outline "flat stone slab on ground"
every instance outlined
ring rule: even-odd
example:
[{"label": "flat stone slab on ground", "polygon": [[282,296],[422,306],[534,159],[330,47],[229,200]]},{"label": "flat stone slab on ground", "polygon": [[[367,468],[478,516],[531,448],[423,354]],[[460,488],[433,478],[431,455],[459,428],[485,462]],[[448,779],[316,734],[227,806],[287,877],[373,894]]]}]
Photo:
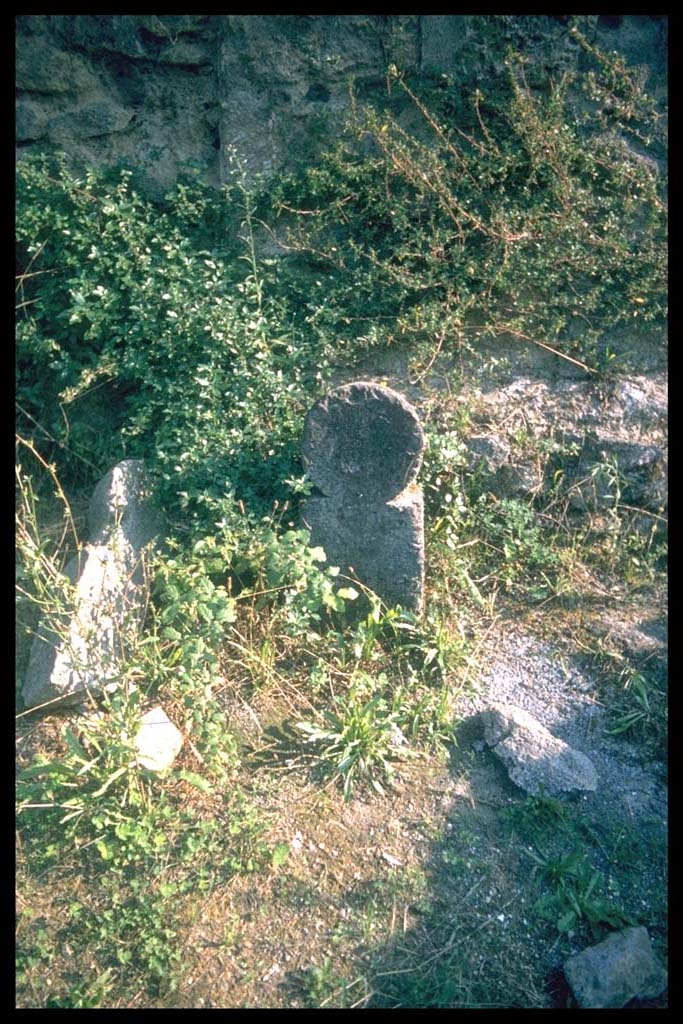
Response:
[{"label": "flat stone slab on ground", "polygon": [[480,720],[484,728],[484,740],[505,766],[512,781],[533,795],[559,796],[566,793],[587,791],[594,792],[597,788],[598,779],[596,770],[589,758],[553,735],[529,713],[512,705],[495,703],[480,713]]},{"label": "flat stone slab on ground", "polygon": [[609,935],[604,941],[583,951],[568,959],[564,965],[565,976],[580,1006],[584,1008],[621,1008],[634,998],[645,999],[654,999],[663,993],[668,984],[667,973],[654,956],[646,927],[639,926],[627,928]]}]

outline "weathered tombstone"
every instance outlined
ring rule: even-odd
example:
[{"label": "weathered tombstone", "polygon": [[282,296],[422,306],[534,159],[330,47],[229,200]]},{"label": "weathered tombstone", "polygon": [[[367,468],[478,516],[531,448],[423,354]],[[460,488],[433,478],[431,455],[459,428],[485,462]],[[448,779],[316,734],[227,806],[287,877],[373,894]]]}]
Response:
[{"label": "weathered tombstone", "polygon": [[311,533],[311,542],[325,550],[328,564],[338,566],[342,575],[356,579],[376,593],[388,607],[399,605],[420,614],[423,604],[424,574],[424,517],[422,492],[415,483],[425,445],[424,434],[415,410],[400,394],[379,384],[356,382],[336,389],[313,406],[306,417],[303,439],[303,460],[310,478],[321,494],[305,501],[302,520]]},{"label": "weathered tombstone", "polygon": [[51,621],[42,621],[33,642],[23,692],[24,702],[27,708],[54,702],[59,705],[84,701],[88,692],[96,693],[116,683],[125,651],[139,629],[147,598],[144,564],[145,548],[161,533],[161,521],[151,505],[143,463],[138,460],[126,460],[114,467],[96,486],[89,508],[90,543],[68,563],[64,573],[75,587],[74,606],[53,613]]}]

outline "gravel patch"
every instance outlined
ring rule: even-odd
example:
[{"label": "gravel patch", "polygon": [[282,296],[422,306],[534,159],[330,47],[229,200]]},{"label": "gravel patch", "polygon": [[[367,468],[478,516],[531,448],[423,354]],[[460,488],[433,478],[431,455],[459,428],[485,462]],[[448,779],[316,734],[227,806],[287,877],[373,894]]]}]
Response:
[{"label": "gravel patch", "polygon": [[599,778],[597,793],[577,796],[591,817],[604,821],[623,817],[626,822],[642,818],[651,828],[654,818],[665,835],[667,828],[667,791],[663,779],[665,766],[658,762],[644,762],[642,752],[627,740],[608,735],[609,721],[606,709],[595,696],[596,686],[590,675],[561,658],[550,646],[528,635],[517,634],[498,639],[483,662],[485,666],[478,692],[463,696],[458,709],[463,718],[475,715],[494,702],[514,705],[528,712],[553,734],[587,756],[595,766]]}]

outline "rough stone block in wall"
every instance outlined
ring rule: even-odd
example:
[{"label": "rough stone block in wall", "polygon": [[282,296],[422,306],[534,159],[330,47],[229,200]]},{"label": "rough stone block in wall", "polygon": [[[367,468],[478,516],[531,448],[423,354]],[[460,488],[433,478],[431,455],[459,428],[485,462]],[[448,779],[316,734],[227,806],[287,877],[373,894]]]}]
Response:
[{"label": "rough stone block in wall", "polygon": [[415,410],[402,396],[388,388],[368,382],[357,382],[338,388],[315,404],[306,418],[303,442],[304,463],[312,480],[322,495],[308,498],[303,511],[304,525],[310,530],[312,543],[323,547],[329,564],[339,566],[342,575],[356,579],[377,593],[387,606],[400,606],[420,613],[423,605],[424,573],[423,495],[415,482],[424,449],[424,434]]},{"label": "rough stone block in wall", "polygon": [[[541,87],[578,66],[581,49],[570,33],[568,15],[385,15],[121,14],[16,16],[16,84],[20,106],[30,99],[31,108],[16,113],[20,157],[37,144],[42,149],[64,151],[75,169],[124,165],[137,172],[136,186],[158,199],[193,165],[201,168],[203,178],[214,187],[229,179],[225,147],[236,146],[250,174],[293,169],[336,140],[349,114],[349,81],[379,98],[386,94],[386,67],[392,63],[406,73],[452,75],[465,94],[506,75],[505,54],[510,46],[527,58],[526,74],[530,85]],[[666,97],[667,15],[578,15],[579,25],[589,39],[649,68],[648,88]],[[114,107],[109,116],[92,110],[93,104]],[[410,131],[410,106],[399,112]]]}]

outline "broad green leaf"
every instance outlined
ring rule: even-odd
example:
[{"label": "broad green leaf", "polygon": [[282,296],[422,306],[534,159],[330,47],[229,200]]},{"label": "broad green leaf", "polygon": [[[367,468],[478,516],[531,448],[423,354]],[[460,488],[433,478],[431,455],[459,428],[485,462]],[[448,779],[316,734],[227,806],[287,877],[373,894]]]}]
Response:
[{"label": "broad green leaf", "polygon": [[114,771],[100,788],[91,795],[94,797],[98,797],[104,794],[114,782],[129,770],[127,766],[123,766]]},{"label": "broad green leaf", "polygon": [[279,866],[286,862],[290,853],[289,845],[285,843],[277,843],[273,850],[271,857],[271,862],[273,866]]},{"label": "broad green leaf", "polygon": [[206,794],[213,792],[213,787],[205,778],[191,771],[183,769],[178,772],[178,777],[187,782]]}]

